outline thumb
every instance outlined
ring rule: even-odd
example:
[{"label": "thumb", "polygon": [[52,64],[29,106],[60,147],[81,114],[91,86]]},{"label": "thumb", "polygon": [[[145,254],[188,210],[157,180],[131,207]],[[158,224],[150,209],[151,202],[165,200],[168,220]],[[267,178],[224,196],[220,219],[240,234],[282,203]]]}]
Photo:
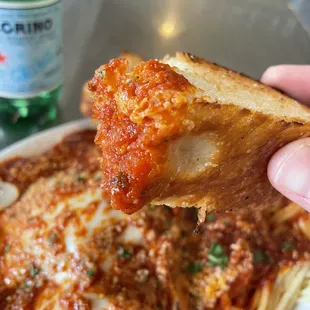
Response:
[{"label": "thumb", "polygon": [[297,140],[285,146],[276,153],[273,156],[268,165],[268,176],[271,183],[278,191],[291,200],[304,208],[310,213],[310,137],[305,139]]},{"label": "thumb", "polygon": [[296,99],[305,104],[310,105],[310,65],[279,65],[268,68],[262,76],[261,81],[266,84],[281,90]]}]

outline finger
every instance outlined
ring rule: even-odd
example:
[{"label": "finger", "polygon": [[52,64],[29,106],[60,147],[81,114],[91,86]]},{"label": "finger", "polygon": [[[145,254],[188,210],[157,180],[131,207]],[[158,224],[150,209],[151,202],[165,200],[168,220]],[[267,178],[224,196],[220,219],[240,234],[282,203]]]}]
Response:
[{"label": "finger", "polygon": [[263,83],[271,86],[280,90],[284,92],[290,96],[303,103],[310,105],[310,65],[280,65],[268,68],[263,75],[261,79]]},{"label": "finger", "polygon": [[273,186],[281,193],[288,198],[304,208],[310,213],[310,137],[292,142],[281,149],[273,156],[268,166],[268,177]]}]

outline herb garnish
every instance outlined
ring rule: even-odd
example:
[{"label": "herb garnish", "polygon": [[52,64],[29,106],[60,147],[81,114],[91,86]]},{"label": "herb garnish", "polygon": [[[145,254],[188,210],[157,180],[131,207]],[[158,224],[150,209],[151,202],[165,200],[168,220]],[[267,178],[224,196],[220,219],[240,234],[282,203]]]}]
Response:
[{"label": "herb garnish", "polygon": [[106,70],[104,69],[99,71],[98,70],[97,75],[101,78],[105,78],[106,76]]},{"label": "herb garnish", "polygon": [[80,182],[84,182],[85,181],[85,177],[84,177],[80,175],[77,177],[77,181]]},{"label": "herb garnish", "polygon": [[35,217],[31,217],[28,219],[28,223],[30,223],[34,221],[35,219]]},{"label": "herb garnish", "polygon": [[254,262],[257,263],[262,263],[266,264],[271,262],[271,259],[263,250],[259,249],[255,249],[253,253],[254,257]]},{"label": "herb garnish", "polygon": [[286,240],[282,242],[282,246],[281,246],[283,250],[283,251],[287,252],[285,251],[289,251],[295,248],[295,244],[291,241]]},{"label": "herb garnish", "polygon": [[30,288],[30,286],[26,284],[24,284],[21,288],[21,289],[26,290]]},{"label": "herb garnish", "polygon": [[209,266],[213,267],[215,266],[219,266],[223,269],[227,266],[228,260],[228,256],[226,255],[224,250],[220,243],[214,243],[208,251],[208,254]]},{"label": "herb garnish", "polygon": [[119,256],[122,258],[126,259],[130,259],[132,256],[132,254],[125,248],[121,246],[119,250]]},{"label": "herb garnish", "polygon": [[202,271],[203,267],[201,263],[195,262],[190,262],[188,265],[188,271],[192,274],[196,274]]},{"label": "herb garnish", "polygon": [[57,237],[56,233],[54,232],[53,232],[49,235],[48,242],[49,246],[53,246],[54,243]]},{"label": "herb garnish", "polygon": [[33,277],[37,275],[40,271],[38,267],[37,269],[36,267],[32,265],[30,268],[30,275]]},{"label": "herb garnish", "polygon": [[88,269],[86,272],[87,276],[90,278],[94,276],[96,272],[96,271],[92,269]]},{"label": "herb garnish", "polygon": [[216,218],[214,214],[208,214],[206,218],[207,222],[214,222]]}]

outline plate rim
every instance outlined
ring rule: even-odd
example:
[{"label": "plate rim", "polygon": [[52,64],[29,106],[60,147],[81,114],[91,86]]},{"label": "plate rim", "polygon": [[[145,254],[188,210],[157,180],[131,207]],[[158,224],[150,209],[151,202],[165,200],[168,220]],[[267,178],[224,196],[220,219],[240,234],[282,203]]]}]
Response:
[{"label": "plate rim", "polygon": [[[48,129],[39,132],[35,134],[16,142],[0,151],[0,162],[2,162],[18,156],[25,157],[33,156],[41,154],[49,149],[58,143],[67,135],[71,133],[79,130],[91,128],[95,129],[96,127],[91,118],[84,118],[64,123]],[[40,147],[37,146],[39,142]]]}]

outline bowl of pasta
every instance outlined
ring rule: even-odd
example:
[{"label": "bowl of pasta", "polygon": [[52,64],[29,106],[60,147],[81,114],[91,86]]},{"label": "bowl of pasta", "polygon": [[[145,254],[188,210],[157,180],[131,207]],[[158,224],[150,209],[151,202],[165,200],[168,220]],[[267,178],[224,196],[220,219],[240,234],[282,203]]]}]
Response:
[{"label": "bowl of pasta", "polygon": [[181,209],[149,205],[132,215],[127,215],[110,207],[108,199],[101,190],[102,176],[99,159],[100,153],[94,143],[95,129],[89,119],[69,123],[33,136],[0,152],[0,225],[1,229],[0,258],[0,309],[203,309],[250,309],[269,310],[310,309],[310,215],[298,206],[283,199],[256,211],[240,211],[207,215],[204,223],[197,227],[197,212],[191,208]]}]

